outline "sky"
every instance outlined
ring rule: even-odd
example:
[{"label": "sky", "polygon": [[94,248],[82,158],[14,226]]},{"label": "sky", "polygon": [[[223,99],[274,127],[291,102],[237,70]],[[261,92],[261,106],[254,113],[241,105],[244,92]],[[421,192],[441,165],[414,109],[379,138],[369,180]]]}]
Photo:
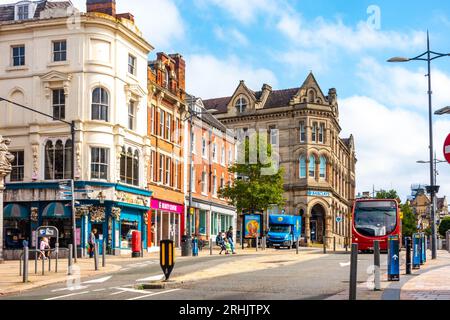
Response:
[{"label": "sky", "polygon": [[[416,183],[429,184],[429,165],[416,163],[417,160],[429,160],[428,112],[426,63],[416,61],[398,64],[386,63],[387,59],[393,56],[414,57],[426,51],[426,31],[430,31],[432,50],[450,54],[450,2],[439,0],[417,1],[357,0],[171,0],[116,0],[118,11],[134,13],[137,26],[142,30],[145,37],[155,48],[149,58],[154,59],[158,51],[183,54],[187,64],[187,91],[204,99],[232,95],[240,80],[245,80],[246,85],[257,92],[265,82],[275,89],[299,87],[312,70],[324,92],[333,87],[337,89],[340,109],[341,138],[354,134],[358,162],[356,168],[358,192],[395,188],[404,200],[410,193],[410,185]],[[434,111],[450,104],[450,56],[433,61],[432,65],[433,105]],[[443,143],[450,130],[450,114],[433,118],[435,148],[438,159],[443,159]],[[450,164],[438,164],[437,184],[441,186],[440,196],[450,195]],[[85,12],[85,1],[73,0],[74,6]],[[0,4],[12,1],[0,0]]]}]

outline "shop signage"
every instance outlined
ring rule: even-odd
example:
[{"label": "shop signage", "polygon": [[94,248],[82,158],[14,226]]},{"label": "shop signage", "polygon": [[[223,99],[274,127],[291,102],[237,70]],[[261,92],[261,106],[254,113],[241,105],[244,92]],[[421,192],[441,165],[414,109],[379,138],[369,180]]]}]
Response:
[{"label": "shop signage", "polygon": [[155,210],[160,210],[182,214],[184,211],[184,209],[182,205],[180,205],[168,202],[162,201],[156,199],[152,199],[151,202],[151,208]]},{"label": "shop signage", "polygon": [[330,195],[330,193],[329,192],[313,191],[308,191],[307,194],[308,196],[325,197],[329,197]]},{"label": "shop signage", "polygon": [[116,197],[117,201],[124,202],[130,204],[138,205],[143,206],[148,206],[148,201],[145,197],[131,194],[123,192],[116,192]]}]

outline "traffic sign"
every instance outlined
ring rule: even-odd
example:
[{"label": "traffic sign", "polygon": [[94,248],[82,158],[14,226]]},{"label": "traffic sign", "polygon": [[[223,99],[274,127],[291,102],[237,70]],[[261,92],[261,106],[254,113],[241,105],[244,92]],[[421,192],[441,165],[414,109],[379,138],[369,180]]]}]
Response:
[{"label": "traffic sign", "polygon": [[447,162],[450,163],[450,134],[449,134],[445,141],[444,146],[444,156]]},{"label": "traffic sign", "polygon": [[175,257],[174,242],[171,240],[161,240],[160,243],[160,265],[162,269],[166,279],[166,281],[168,280],[173,269],[175,261]]}]

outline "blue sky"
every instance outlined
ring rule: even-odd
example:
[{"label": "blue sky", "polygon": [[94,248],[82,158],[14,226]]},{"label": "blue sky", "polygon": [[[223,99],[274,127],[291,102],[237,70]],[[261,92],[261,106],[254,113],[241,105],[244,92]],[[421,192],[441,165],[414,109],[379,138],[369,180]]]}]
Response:
[{"label": "blue sky", "polygon": [[[338,90],[342,138],[354,134],[357,150],[357,192],[371,190],[373,185],[378,189],[396,188],[405,199],[412,183],[428,183],[428,166],[416,164],[416,160],[428,160],[426,64],[422,63],[390,64],[385,61],[390,57],[398,55],[411,57],[426,51],[426,29],[430,30],[433,50],[450,53],[450,2],[434,0],[426,1],[300,0],[117,0],[118,11],[128,11],[136,15],[136,22],[146,38],[155,48],[151,60],[160,51],[181,53],[187,61],[187,90],[203,99],[231,95],[241,79],[253,90],[259,90],[265,82],[277,89],[296,87],[302,84],[311,69],[325,93],[333,86]],[[433,62],[434,110],[450,104],[450,57]],[[439,158],[443,158],[443,141],[450,132],[450,116],[435,117],[435,148]],[[438,183],[442,186],[441,195],[450,195],[450,166],[442,163],[439,167]],[[72,0],[76,7],[85,12],[85,0]],[[374,19],[374,8],[380,12],[380,19]],[[0,0],[1,4],[10,1]]]}]

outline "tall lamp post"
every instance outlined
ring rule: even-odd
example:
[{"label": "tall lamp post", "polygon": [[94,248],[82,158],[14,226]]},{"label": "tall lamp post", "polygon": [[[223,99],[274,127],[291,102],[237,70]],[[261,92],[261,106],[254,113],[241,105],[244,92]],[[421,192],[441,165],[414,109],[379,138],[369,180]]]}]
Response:
[{"label": "tall lamp post", "polygon": [[434,173],[433,154],[434,150],[433,141],[432,102],[431,75],[431,61],[446,56],[450,56],[449,52],[447,54],[431,51],[430,46],[429,32],[427,30],[427,51],[413,58],[395,57],[388,60],[388,62],[398,62],[421,61],[427,61],[428,73],[427,75],[428,79],[428,92],[429,114],[429,137],[430,143],[429,147],[430,161],[430,193],[431,198],[432,240],[432,259],[437,259],[437,244],[436,221],[435,217],[436,213],[436,209],[434,203],[435,193],[437,193],[434,178]]},{"label": "tall lamp post", "polygon": [[189,155],[190,159],[189,172],[189,201],[188,210],[190,222],[190,228],[192,228],[192,221],[191,212],[192,204],[192,200],[193,178],[192,180],[193,172],[193,160],[194,138],[193,140],[194,132],[194,127],[193,118],[198,117],[203,114],[209,114],[213,113],[217,111],[216,109],[210,109],[206,111],[201,111],[197,112],[194,108],[197,98],[194,96],[188,95],[188,115],[183,120],[184,122],[189,121],[190,129],[190,140]]},{"label": "tall lamp post", "polygon": [[71,154],[72,162],[71,179],[70,181],[71,185],[72,203],[71,201],[72,213],[72,232],[73,238],[72,236],[74,255],[74,261],[77,262],[77,255],[76,232],[76,226],[75,203],[74,185],[75,175],[75,121],[70,122],[57,118],[53,116],[26,106],[12,101],[4,98],[0,97],[0,102],[3,101],[14,105],[27,110],[41,115],[51,119],[55,121],[58,121],[65,124],[70,126],[71,131],[72,147]]}]

